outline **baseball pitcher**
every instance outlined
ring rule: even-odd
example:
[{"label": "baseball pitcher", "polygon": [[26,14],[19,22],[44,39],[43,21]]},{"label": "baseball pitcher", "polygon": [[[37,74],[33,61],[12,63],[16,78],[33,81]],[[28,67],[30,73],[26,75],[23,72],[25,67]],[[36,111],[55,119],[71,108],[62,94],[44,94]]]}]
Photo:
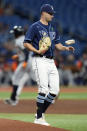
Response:
[{"label": "baseball pitcher", "polygon": [[[25,37],[24,41],[24,45],[28,50],[33,51],[33,56],[32,67],[35,73],[36,79],[38,84],[38,88],[37,105],[37,112],[36,117],[34,123],[49,126],[49,124],[45,121],[44,114],[48,108],[52,103],[55,99],[56,97],[59,93],[59,76],[58,71],[54,63],[54,59],[53,58],[54,54],[54,50],[55,48],[62,51],[74,51],[74,48],[71,46],[68,47],[64,46],[60,43],[60,38],[57,29],[51,23],[52,19],[54,16],[55,10],[54,12],[53,6],[52,6],[48,4],[43,4],[45,5],[42,5],[40,12],[41,15],[40,20],[31,25],[28,30]],[[46,93],[49,91],[48,96]]]}]

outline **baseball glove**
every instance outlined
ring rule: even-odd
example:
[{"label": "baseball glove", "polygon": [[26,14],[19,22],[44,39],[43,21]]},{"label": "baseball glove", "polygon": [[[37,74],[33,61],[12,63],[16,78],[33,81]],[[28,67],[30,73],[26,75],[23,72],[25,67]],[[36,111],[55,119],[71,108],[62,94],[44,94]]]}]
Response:
[{"label": "baseball glove", "polygon": [[47,50],[48,50],[51,45],[51,41],[50,37],[43,37],[39,42],[39,50],[44,50],[42,49]]}]

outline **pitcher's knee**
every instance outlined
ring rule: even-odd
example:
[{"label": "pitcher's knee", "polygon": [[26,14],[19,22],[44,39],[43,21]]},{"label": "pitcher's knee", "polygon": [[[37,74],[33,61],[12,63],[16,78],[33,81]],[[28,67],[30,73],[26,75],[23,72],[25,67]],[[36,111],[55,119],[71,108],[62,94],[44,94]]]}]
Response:
[{"label": "pitcher's knee", "polygon": [[54,90],[49,91],[51,92],[49,93],[56,95],[57,97],[60,92],[60,89],[58,88]]},{"label": "pitcher's knee", "polygon": [[40,93],[48,94],[49,91],[48,88],[39,88],[38,91]]}]

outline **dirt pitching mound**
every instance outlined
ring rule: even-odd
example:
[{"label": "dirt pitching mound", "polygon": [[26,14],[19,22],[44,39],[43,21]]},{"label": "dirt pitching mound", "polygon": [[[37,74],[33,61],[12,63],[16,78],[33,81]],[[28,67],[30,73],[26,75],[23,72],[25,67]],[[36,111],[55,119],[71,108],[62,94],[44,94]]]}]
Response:
[{"label": "dirt pitching mound", "polygon": [[39,125],[31,123],[18,121],[16,120],[15,120],[1,119],[0,120],[0,131],[20,131],[18,130],[23,131],[67,131],[69,130],[59,129],[61,128],[50,127]]},{"label": "dirt pitching mound", "polygon": [[[56,100],[56,102],[52,105],[50,106],[46,113],[55,114],[87,114],[87,100]],[[36,111],[36,101],[34,100],[20,100],[18,104],[19,105],[13,106],[9,106],[11,105],[4,104],[4,101],[0,100],[0,113],[35,113]]]}]

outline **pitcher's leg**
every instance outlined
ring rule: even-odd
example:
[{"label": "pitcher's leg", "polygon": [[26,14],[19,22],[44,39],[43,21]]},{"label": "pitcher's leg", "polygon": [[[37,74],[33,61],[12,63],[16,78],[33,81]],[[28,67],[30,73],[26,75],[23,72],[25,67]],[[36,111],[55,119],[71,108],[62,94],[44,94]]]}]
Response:
[{"label": "pitcher's leg", "polygon": [[43,107],[44,102],[46,93],[48,90],[48,79],[47,66],[46,68],[47,64],[46,66],[45,63],[40,59],[36,58],[36,59],[33,64],[36,65],[34,67],[34,71],[36,79],[38,86],[38,90],[37,105],[37,119],[41,118],[42,117]]},{"label": "pitcher's leg", "polygon": [[45,113],[48,108],[53,102],[59,93],[59,75],[57,69],[56,68],[50,73],[49,78],[49,83],[50,89],[49,93],[45,99],[43,109],[43,113]]},{"label": "pitcher's leg", "polygon": [[43,93],[46,94],[48,90],[48,75],[47,66],[44,62],[42,58],[42,60],[39,58],[35,58],[33,61],[33,69],[35,76],[38,86],[38,91],[39,93]]},{"label": "pitcher's leg", "polygon": [[60,91],[59,84],[59,74],[57,69],[55,70],[51,73],[49,77],[49,81],[50,93],[53,94],[58,95]]}]

